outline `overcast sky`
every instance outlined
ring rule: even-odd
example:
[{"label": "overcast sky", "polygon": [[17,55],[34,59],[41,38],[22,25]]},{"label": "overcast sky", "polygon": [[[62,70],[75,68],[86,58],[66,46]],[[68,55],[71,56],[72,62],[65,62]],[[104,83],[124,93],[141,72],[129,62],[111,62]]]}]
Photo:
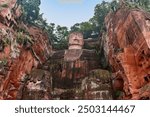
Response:
[{"label": "overcast sky", "polygon": [[[102,0],[41,0],[41,2],[40,9],[41,9],[40,13],[44,13],[44,18],[48,20],[46,21],[49,23],[55,23],[57,25],[65,26],[69,27],[75,24],[75,23],[79,23],[84,21],[88,21],[94,14],[94,8],[96,5],[97,4],[102,2]],[[112,1],[110,0],[104,0],[107,1]]]}]

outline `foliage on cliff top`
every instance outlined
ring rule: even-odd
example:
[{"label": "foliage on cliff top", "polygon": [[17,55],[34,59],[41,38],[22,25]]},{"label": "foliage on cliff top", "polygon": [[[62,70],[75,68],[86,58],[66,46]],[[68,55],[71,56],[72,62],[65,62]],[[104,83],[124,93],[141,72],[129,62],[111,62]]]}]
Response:
[{"label": "foliage on cliff top", "polygon": [[59,49],[66,49],[67,47],[67,41],[69,33],[72,32],[76,31],[84,33],[83,34],[85,39],[90,38],[97,38],[99,34],[105,31],[104,19],[109,12],[114,12],[118,9],[124,5],[130,8],[141,8],[145,10],[150,11],[150,0],[114,0],[111,2],[107,2],[103,1],[103,2],[96,5],[94,10],[94,14],[92,18],[87,21],[79,23],[74,24],[70,29],[70,31],[66,26],[62,26],[58,25],[57,27],[54,23],[47,23],[46,19],[43,18],[43,14],[41,14],[39,13],[40,9],[39,7],[41,3],[41,0],[17,0],[17,4],[21,4],[23,11],[22,19],[25,23],[32,24],[36,25],[47,31],[50,39],[54,42],[53,43],[54,48]]}]

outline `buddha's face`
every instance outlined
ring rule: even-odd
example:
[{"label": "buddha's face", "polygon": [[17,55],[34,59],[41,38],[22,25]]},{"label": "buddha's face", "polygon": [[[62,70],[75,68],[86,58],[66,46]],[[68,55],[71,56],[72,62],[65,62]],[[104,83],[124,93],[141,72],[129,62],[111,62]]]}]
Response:
[{"label": "buddha's face", "polygon": [[83,37],[82,33],[81,33],[73,32],[75,33],[71,33],[69,36],[69,49],[82,49],[83,43],[84,45]]}]

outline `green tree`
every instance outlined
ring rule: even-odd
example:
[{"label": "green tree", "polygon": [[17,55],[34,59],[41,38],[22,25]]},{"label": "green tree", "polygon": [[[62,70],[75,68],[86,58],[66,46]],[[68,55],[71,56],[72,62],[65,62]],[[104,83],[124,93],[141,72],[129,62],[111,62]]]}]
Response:
[{"label": "green tree", "polygon": [[71,28],[70,32],[79,32],[80,30],[80,23],[77,23],[72,26],[71,26],[70,30]]},{"label": "green tree", "polygon": [[93,34],[92,36],[93,32],[95,32],[95,26],[92,22],[88,21],[88,22],[77,23],[71,27],[70,33],[71,32],[82,32],[85,39],[90,38],[92,38]]},{"label": "green tree", "polygon": [[34,21],[38,19],[40,8],[39,7],[41,3],[41,1],[39,0],[19,0],[18,3],[19,4],[21,4],[23,12],[22,19],[25,23],[34,23]]},{"label": "green tree", "polygon": [[[53,35],[53,40],[52,38],[53,42],[53,45],[54,49],[60,50],[65,49],[69,48],[68,47],[68,38],[69,32],[67,27],[58,25],[58,26],[55,27],[57,28],[54,27],[50,29],[54,29],[50,31],[53,31],[51,32],[52,34],[50,35]],[[53,24],[52,26],[54,26]]]},{"label": "green tree", "polygon": [[56,28],[56,32],[55,33],[57,38],[57,42],[59,42],[63,40],[67,40],[67,39],[69,32],[67,27],[58,25]]},{"label": "green tree", "polygon": [[123,0],[131,6],[134,7],[134,6],[139,7],[147,11],[150,11],[150,0]]},{"label": "green tree", "polygon": [[118,9],[119,5],[119,3],[115,0],[114,0],[110,3],[111,2],[107,2],[103,1],[101,4],[97,4],[94,10],[94,15],[89,21],[80,23],[77,23],[71,27],[71,32],[75,31],[82,32],[84,36],[84,38],[94,38],[99,37],[97,36],[101,33],[100,32],[104,31],[105,27],[104,22],[106,15],[111,11],[116,11]]},{"label": "green tree", "polygon": [[93,19],[91,20],[95,21],[92,23],[95,23],[96,26],[99,27],[99,31],[103,29],[104,27],[104,21],[106,16],[110,11],[111,10],[110,3],[108,2],[103,1],[101,4],[97,4],[94,11],[95,11],[94,14]]},{"label": "green tree", "polygon": [[92,23],[88,22],[82,22],[80,25],[80,31],[82,32],[85,39],[87,38],[91,38],[92,37],[93,27]]}]

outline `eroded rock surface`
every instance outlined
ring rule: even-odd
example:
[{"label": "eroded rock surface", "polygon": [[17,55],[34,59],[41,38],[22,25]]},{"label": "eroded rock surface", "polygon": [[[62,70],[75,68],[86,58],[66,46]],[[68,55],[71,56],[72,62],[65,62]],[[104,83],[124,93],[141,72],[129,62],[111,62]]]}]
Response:
[{"label": "eroded rock surface", "polygon": [[[27,74],[30,74],[33,68],[37,68],[39,64],[43,63],[48,59],[52,49],[51,50],[51,46],[49,43],[47,34],[40,29],[40,28],[33,26],[28,26],[24,24],[23,23],[23,22],[18,20],[21,14],[20,6],[16,6],[16,0],[0,0],[0,52],[0,99],[17,99],[17,96],[19,92],[22,80],[24,80]],[[24,29],[24,31],[20,31],[20,27]]]},{"label": "eroded rock surface", "polygon": [[[142,96],[141,93],[141,89],[142,91],[145,86],[147,86],[150,81],[150,76],[149,78],[150,72],[150,24],[149,26],[150,18],[150,14],[143,11],[137,10],[139,9],[130,10],[126,8],[122,9],[119,9],[116,13],[111,13],[106,17],[105,21],[107,29],[107,37],[105,43],[105,49],[108,56],[108,59],[110,64],[112,68],[114,80],[112,81],[117,85],[113,87],[120,90],[124,91],[123,99],[136,99],[149,98],[148,93],[147,94]],[[121,87],[122,84],[122,89]]]},{"label": "eroded rock surface", "polygon": [[52,83],[51,80],[51,76],[50,72],[44,70],[38,69],[33,69],[30,74],[29,76],[28,74],[22,82],[22,86],[20,86],[20,90],[18,91],[20,91],[17,98],[19,99],[34,100],[40,100],[51,99],[51,88],[52,90],[51,83]]},{"label": "eroded rock surface", "polygon": [[108,100],[113,99],[112,95],[111,78],[110,72],[106,70],[98,69],[97,69],[90,71],[90,72],[87,77],[82,80],[81,87],[76,90],[76,97],[74,98],[79,99],[83,99],[90,100],[88,99],[93,100],[91,99],[98,100]]}]

